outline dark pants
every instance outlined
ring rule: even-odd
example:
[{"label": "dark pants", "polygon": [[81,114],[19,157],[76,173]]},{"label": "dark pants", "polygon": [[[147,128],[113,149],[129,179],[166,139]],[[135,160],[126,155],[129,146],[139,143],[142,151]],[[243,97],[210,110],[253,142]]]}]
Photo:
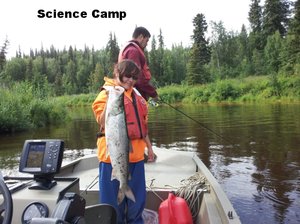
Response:
[{"label": "dark pants", "polygon": [[100,162],[99,167],[99,182],[100,194],[99,192],[100,199],[100,203],[104,203],[112,205],[116,209],[118,217],[118,223],[139,224],[143,224],[142,213],[144,209],[145,205],[146,195],[145,174],[144,165],[144,161],[134,163],[129,163],[129,171],[132,179],[128,180],[128,185],[131,189],[135,197],[136,202],[131,201],[131,200],[126,198],[118,205],[117,199],[119,187],[119,180],[111,180],[112,167],[110,163]]}]

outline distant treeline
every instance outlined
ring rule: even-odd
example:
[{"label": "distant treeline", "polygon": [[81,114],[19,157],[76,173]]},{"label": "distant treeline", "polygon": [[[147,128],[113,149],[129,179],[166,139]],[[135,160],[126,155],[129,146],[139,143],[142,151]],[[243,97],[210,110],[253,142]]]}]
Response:
[{"label": "distant treeline", "polygon": [[[286,95],[286,89],[290,84],[291,90],[288,95],[298,96],[297,86],[300,73],[300,0],[293,1],[285,0],[265,0],[262,7],[260,0],[251,0],[248,16],[250,26],[247,30],[244,24],[239,32],[226,30],[222,22],[211,22],[208,26],[204,15],[200,13],[195,16],[193,22],[194,27],[191,46],[184,46],[180,44],[175,44],[169,49],[165,47],[162,30],[159,30],[159,36],[152,35],[146,54],[148,59],[154,85],[160,88],[173,85],[182,86],[189,86],[193,85],[193,89],[202,84],[211,86],[222,81],[231,88],[230,82],[225,81],[234,79],[241,80],[251,76],[259,77],[261,76],[269,78],[268,86],[273,90],[268,93],[274,96]],[[0,50],[0,88],[9,95],[9,91],[16,90],[16,85],[22,83],[32,91],[34,97],[45,101],[48,97],[90,93],[97,93],[102,85],[104,76],[111,76],[113,66],[117,60],[120,48],[115,35],[110,33],[106,47],[99,49],[86,47],[79,49],[73,46],[60,50],[52,46],[48,49],[31,50],[28,56],[19,50],[13,58],[7,60],[6,56],[9,45],[9,40],[5,40]],[[295,80],[297,83],[284,84],[282,80]],[[0,115],[4,113],[1,101]],[[207,32],[209,26],[212,32],[209,36]],[[173,27],[179,31],[180,27]],[[14,102],[5,102],[9,105]],[[205,101],[203,97],[199,102]],[[22,104],[22,100],[17,102]]]},{"label": "distant treeline", "polygon": [[[203,14],[196,15],[193,22],[194,30],[192,37],[193,44],[189,48],[181,45],[173,45],[171,49],[165,49],[164,39],[161,29],[158,36],[152,36],[151,44],[149,43],[147,55],[154,82],[158,87],[174,84],[199,84],[212,82],[223,79],[252,76],[271,75],[275,77],[279,75],[291,76],[300,74],[300,5],[299,0],[295,2],[284,0],[266,0],[264,6],[260,6],[260,0],[252,0],[249,12],[250,29],[248,32],[243,24],[240,32],[227,31],[222,22],[213,22],[209,25],[213,33],[208,39],[207,34],[208,25]],[[111,74],[112,66],[116,62],[120,49],[115,35],[111,33],[106,47],[99,50],[87,47],[79,50],[71,46],[67,49],[59,50],[52,46],[48,49],[31,50],[29,56],[17,51],[15,57],[8,60],[4,57],[9,43],[8,39],[3,45],[0,54],[0,79],[2,86],[9,88],[15,82],[27,81],[37,89],[44,89],[49,94],[57,96],[62,95],[96,92],[103,83],[103,77]]]}]

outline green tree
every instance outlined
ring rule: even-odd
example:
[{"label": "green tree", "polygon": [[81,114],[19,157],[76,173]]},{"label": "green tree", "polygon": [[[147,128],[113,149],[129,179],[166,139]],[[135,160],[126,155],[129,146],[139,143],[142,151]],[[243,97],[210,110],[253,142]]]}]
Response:
[{"label": "green tree", "polygon": [[285,36],[287,31],[288,22],[289,22],[290,11],[289,6],[290,8],[290,1],[286,0],[266,0],[265,3],[263,15],[263,26],[264,38],[266,39],[269,35],[273,35],[278,30],[281,36]]},{"label": "green tree", "polygon": [[247,76],[251,74],[252,73],[251,62],[251,55],[249,47],[249,40],[248,35],[246,29],[247,28],[243,25],[240,33],[237,38],[237,53],[235,57],[236,59],[237,65],[236,67],[239,73],[243,76]]},{"label": "green tree", "polygon": [[58,52],[52,44],[50,47],[49,53],[49,57],[52,58],[57,59],[58,55]]},{"label": "green tree", "polygon": [[267,42],[265,49],[265,54],[267,70],[267,73],[270,74],[278,73],[280,66],[281,60],[280,55],[282,48],[282,39],[278,30],[275,34],[268,37]]},{"label": "green tree", "polygon": [[68,60],[70,60],[74,62],[75,62],[76,53],[74,51],[72,46],[69,46],[68,55]]},{"label": "green tree", "polygon": [[253,75],[264,75],[265,73],[265,65],[264,52],[257,49],[254,49],[252,52],[252,57],[251,59],[253,71],[254,72]]},{"label": "green tree", "polygon": [[65,93],[68,94],[73,94],[77,93],[76,76],[76,68],[75,63],[71,60],[67,63],[66,68],[66,72],[63,76],[63,85],[65,88]]},{"label": "green tree", "polygon": [[25,77],[26,65],[25,61],[22,58],[16,57],[6,62],[4,69],[4,76],[7,78],[4,78],[8,81],[9,80],[13,82],[16,81],[25,81]]},{"label": "green tree", "polygon": [[260,5],[260,0],[251,0],[250,9],[248,15],[248,19],[250,24],[251,30],[252,32],[256,33],[260,33],[262,29],[262,9]]},{"label": "green tree", "polygon": [[111,67],[116,63],[118,62],[118,56],[120,51],[115,34],[110,33],[109,36],[109,40],[106,47],[106,50],[108,53]]},{"label": "green tree", "polygon": [[222,22],[217,23],[215,22],[211,22],[212,31],[211,44],[211,53],[210,70],[214,77],[213,76],[214,79],[223,77],[222,76],[221,66],[222,64],[222,43],[226,36],[226,31],[224,26]]},{"label": "green tree", "polygon": [[158,69],[158,73],[157,75],[162,82],[164,83],[168,82],[169,78],[169,76],[168,78],[166,73],[165,75],[164,68],[164,39],[162,33],[162,31],[161,28],[158,37],[158,43],[159,43],[157,51],[157,55]]},{"label": "green tree", "polygon": [[103,86],[104,82],[104,70],[100,63],[97,63],[94,72],[93,72],[90,74],[88,84],[89,82],[89,91],[92,92],[99,92],[101,87]]},{"label": "green tree", "polygon": [[254,49],[261,50],[263,49],[262,34],[262,8],[260,5],[260,0],[251,0],[250,9],[248,14],[248,18],[250,25],[251,30],[249,35],[251,40],[250,43],[252,43],[251,48]]},{"label": "green tree", "polygon": [[155,36],[153,35],[151,39],[152,39],[151,44],[151,50],[150,50],[148,59],[149,61],[149,66],[151,73],[152,77],[159,82],[160,82],[159,71],[159,62],[157,46],[157,42]]},{"label": "green tree", "polygon": [[42,56],[38,56],[33,62],[33,68],[32,70],[33,74],[32,81],[31,81],[33,86],[36,93],[38,93],[41,98],[45,97],[45,94],[47,94],[43,88],[47,86],[48,85],[46,73],[41,73],[45,70],[45,66],[44,62],[45,60]]},{"label": "green tree", "polygon": [[188,61],[188,57],[189,49],[185,48],[181,45],[173,45],[171,49],[172,50],[166,50],[165,53],[164,60],[167,61],[163,64],[165,64],[164,71],[165,69],[165,74],[168,75],[169,80],[167,84],[171,84],[174,83],[179,84],[183,81],[185,80],[187,70],[186,65]]},{"label": "green tree", "polygon": [[33,58],[31,57],[26,58],[24,59],[26,63],[25,79],[26,80],[30,82],[32,80],[33,76]]},{"label": "green tree", "polygon": [[222,79],[237,76],[238,73],[236,69],[240,62],[240,59],[237,58],[239,47],[238,39],[237,35],[233,32],[227,32],[222,22],[218,22],[220,23],[212,22],[212,29],[211,50],[212,48],[210,67],[210,72],[214,75],[214,79]]},{"label": "green tree", "polygon": [[88,81],[89,75],[91,72],[89,64],[89,61],[81,57],[79,60],[78,64],[78,68],[76,74],[76,78],[78,85],[78,91],[81,93],[86,93],[88,90]]},{"label": "green tree", "polygon": [[263,20],[263,15],[262,8],[260,5],[260,0],[251,0],[250,9],[248,14],[248,18],[250,25],[251,30],[250,31],[248,40],[249,44],[248,43],[249,48],[250,58],[250,68],[251,74],[256,75],[262,75],[264,72],[264,53],[263,55],[264,44],[262,32]]},{"label": "green tree", "polygon": [[7,38],[6,38],[2,47],[1,46],[0,55],[0,73],[3,69],[6,61],[7,47],[8,49],[9,42]]},{"label": "green tree", "polygon": [[158,36],[158,47],[157,45],[157,41],[154,35],[153,35],[151,44],[151,48],[150,52],[149,52],[145,52],[146,55],[148,53],[148,57],[146,56],[146,57],[149,61],[149,67],[151,72],[152,78],[152,82],[159,83],[158,87],[159,86],[164,86],[166,82],[167,80],[168,82],[168,74],[164,71],[167,66],[164,63],[166,62],[165,57],[164,39],[162,33],[161,29],[160,32]]},{"label": "green tree", "polygon": [[50,58],[45,59],[46,63],[47,67],[46,65],[46,70],[47,78],[49,82],[50,83],[54,83],[57,75],[61,75],[60,64],[59,66],[59,61],[54,58],[50,57]]},{"label": "green tree", "polygon": [[[293,12],[294,16],[291,21],[290,27],[289,28],[289,32],[291,32],[293,34],[298,35],[299,38],[300,34],[300,0],[296,0],[294,4],[294,7]],[[299,48],[299,45],[298,46]]]},{"label": "green tree", "polygon": [[56,75],[54,83],[54,92],[55,96],[60,96],[64,94],[63,81],[63,75],[60,73]]},{"label": "green tree", "polygon": [[282,56],[284,65],[284,69],[286,73],[291,74],[296,73],[300,74],[300,0],[297,0],[294,5],[294,9],[293,12],[294,16],[291,20],[290,26],[289,27],[288,34],[284,42],[284,49],[282,53]]},{"label": "green tree", "polygon": [[190,84],[201,83],[205,83],[209,81],[210,79],[209,74],[205,66],[209,63],[211,54],[208,40],[206,40],[205,36],[208,27],[205,18],[206,17],[202,14],[197,14],[193,21],[194,28],[192,37],[193,41],[193,43],[190,54],[190,58],[187,67],[187,83]]}]

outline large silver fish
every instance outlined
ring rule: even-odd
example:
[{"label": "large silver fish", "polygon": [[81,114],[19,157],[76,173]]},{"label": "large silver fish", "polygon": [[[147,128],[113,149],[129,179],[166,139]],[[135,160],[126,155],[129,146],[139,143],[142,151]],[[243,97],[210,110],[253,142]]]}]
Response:
[{"label": "large silver fish", "polygon": [[117,179],[120,183],[118,195],[118,203],[122,202],[125,196],[135,202],[135,197],[131,189],[128,185],[128,179],[130,178],[129,169],[129,154],[131,147],[130,140],[128,139],[126,123],[123,99],[124,88],[116,86],[118,87],[112,87],[108,89],[108,98],[106,103],[105,126],[105,130],[106,144],[108,152],[110,156],[112,167],[112,180]]}]

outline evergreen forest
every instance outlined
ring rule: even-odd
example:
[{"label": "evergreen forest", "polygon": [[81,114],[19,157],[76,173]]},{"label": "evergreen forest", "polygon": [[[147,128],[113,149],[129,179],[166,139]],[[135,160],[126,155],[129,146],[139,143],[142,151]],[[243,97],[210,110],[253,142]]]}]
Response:
[{"label": "evergreen forest", "polygon": [[[161,97],[167,97],[172,91],[178,94],[184,94],[191,90],[198,92],[194,98],[186,101],[208,102],[210,97],[215,94],[207,94],[213,90],[221,92],[219,98],[215,97],[216,101],[232,100],[240,94],[245,94],[244,80],[252,80],[248,87],[247,92],[259,85],[265,85],[268,89],[265,97],[292,97],[300,100],[300,0],[265,0],[263,4],[260,0],[251,0],[248,13],[249,27],[242,25],[239,31],[226,30],[222,21],[207,23],[205,15],[201,13],[194,16],[193,23],[192,46],[185,46],[176,43],[169,49],[165,47],[163,32],[160,28],[158,36],[152,35],[147,48],[146,54],[152,75],[152,81],[161,93]],[[96,94],[103,83],[104,76],[111,76],[113,66],[117,61],[120,48],[114,33],[110,33],[105,47],[100,49],[85,47],[81,50],[72,45],[61,50],[52,46],[48,49],[32,49],[28,55],[22,53],[21,48],[10,60],[6,57],[9,44],[9,38],[0,43],[0,132],[19,130],[34,126],[43,126],[59,120],[60,114],[64,114],[55,102],[51,103],[49,98],[83,94]],[[177,97],[173,95],[174,101],[183,100],[184,96]],[[55,114],[46,111],[56,111]],[[212,32],[208,34],[208,28]],[[252,81],[257,79],[257,83]]]}]

